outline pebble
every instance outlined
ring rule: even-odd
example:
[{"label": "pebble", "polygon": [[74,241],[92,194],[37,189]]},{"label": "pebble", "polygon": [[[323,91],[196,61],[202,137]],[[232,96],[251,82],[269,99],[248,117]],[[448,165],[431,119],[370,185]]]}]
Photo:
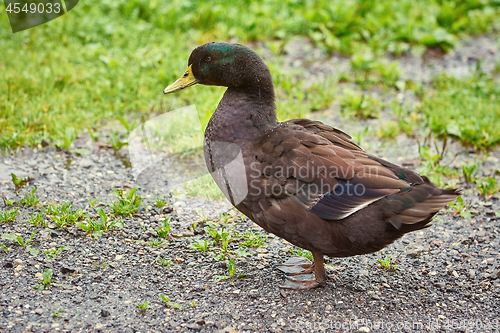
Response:
[{"label": "pebble", "polygon": [[338,301],[335,306],[336,309],[344,309],[346,307],[343,301]]},{"label": "pebble", "polygon": [[423,247],[419,246],[418,247],[412,248],[407,250],[407,254],[409,257],[416,258],[420,256],[423,250]]},{"label": "pebble", "polygon": [[180,257],[176,257],[174,260],[175,263],[179,264],[184,263],[185,260],[184,259]]},{"label": "pebble", "polygon": [[446,287],[446,283],[442,282],[436,282],[435,284],[434,282],[434,286],[435,286],[441,289],[445,289]]}]

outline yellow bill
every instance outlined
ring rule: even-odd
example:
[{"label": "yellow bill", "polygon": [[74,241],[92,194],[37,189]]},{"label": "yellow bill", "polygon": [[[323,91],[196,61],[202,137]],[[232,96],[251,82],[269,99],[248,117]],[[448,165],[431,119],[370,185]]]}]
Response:
[{"label": "yellow bill", "polygon": [[181,77],[171,84],[167,86],[164,90],[164,94],[172,93],[183,89],[198,83],[198,79],[193,75],[191,65],[190,65]]}]

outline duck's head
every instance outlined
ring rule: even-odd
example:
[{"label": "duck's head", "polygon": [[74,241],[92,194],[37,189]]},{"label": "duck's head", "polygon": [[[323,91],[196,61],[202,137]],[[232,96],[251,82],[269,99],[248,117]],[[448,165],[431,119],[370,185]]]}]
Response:
[{"label": "duck's head", "polygon": [[164,94],[175,92],[196,84],[223,86],[230,88],[246,88],[257,87],[267,89],[273,89],[271,76],[268,68],[260,57],[254,52],[245,46],[238,44],[218,43],[212,42],[200,46],[193,50],[189,58],[187,69],[181,77],[164,89]]}]

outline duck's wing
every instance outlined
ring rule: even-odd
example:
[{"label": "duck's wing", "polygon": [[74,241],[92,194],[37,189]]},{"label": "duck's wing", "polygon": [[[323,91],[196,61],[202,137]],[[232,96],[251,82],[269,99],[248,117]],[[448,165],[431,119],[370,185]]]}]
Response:
[{"label": "duck's wing", "polygon": [[[418,204],[434,196],[439,196],[442,190],[436,188],[431,184],[425,185],[425,181],[418,174],[368,154],[350,140],[348,135],[322,123],[306,120],[294,120],[283,123],[262,137],[254,147],[254,168],[261,177],[253,182],[253,187],[260,190],[259,204],[262,211],[280,213],[275,209],[269,209],[290,202],[302,206],[303,210],[316,215],[326,220],[342,220],[383,197],[391,198],[394,214],[402,214],[400,218],[395,219],[394,225],[399,227],[401,223],[416,223],[426,216],[439,210],[451,199],[447,197],[432,201],[423,206]],[[425,186],[415,190],[417,184]]]},{"label": "duck's wing", "polygon": [[340,130],[324,124],[319,121],[314,121],[307,119],[294,119],[289,121],[289,123],[301,126],[310,132],[321,136],[329,141],[333,144],[348,150],[356,156],[360,157],[361,159],[366,158],[376,162],[392,171],[398,178],[406,181],[412,185],[427,183],[431,184],[426,177],[422,177],[416,173],[408,169],[399,166],[365,152],[358,145],[351,141],[352,137],[346,133]]}]

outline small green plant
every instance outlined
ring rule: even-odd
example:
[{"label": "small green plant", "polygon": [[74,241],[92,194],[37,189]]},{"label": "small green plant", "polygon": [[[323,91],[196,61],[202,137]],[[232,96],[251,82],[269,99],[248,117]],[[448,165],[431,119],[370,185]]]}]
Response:
[{"label": "small green plant", "polygon": [[76,225],[88,233],[92,233],[92,237],[97,238],[101,237],[104,232],[109,232],[112,228],[117,227],[123,228],[124,226],[123,221],[117,219],[111,220],[109,218],[102,208],[98,208],[97,211],[99,215],[99,220],[91,220],[89,217],[86,224],[82,222],[77,222]]},{"label": "small green plant", "polygon": [[12,222],[16,220],[18,211],[19,211],[19,208],[13,208],[4,211],[0,211],[0,221],[4,223]]},{"label": "small green plant", "polygon": [[75,128],[73,127],[66,127],[65,131],[61,141],[60,139],[55,145],[59,148],[68,151],[72,143],[75,141],[76,137],[75,132]]},{"label": "small green plant", "polygon": [[163,220],[162,225],[162,226],[157,229],[156,232],[158,235],[158,236],[163,238],[167,237],[170,231],[170,222],[172,218],[173,217],[169,216]]},{"label": "small green plant", "polygon": [[237,248],[234,252],[237,256],[242,257],[250,257],[256,253],[253,253],[249,252],[242,248]]},{"label": "small green plant", "polygon": [[92,140],[92,141],[96,142],[99,141],[100,137],[98,132],[95,131],[91,128],[87,128],[89,134]]},{"label": "small green plant", "polygon": [[207,240],[204,240],[198,239],[197,242],[190,245],[191,248],[197,250],[201,251],[206,252],[208,251],[209,245]]},{"label": "small green plant", "polygon": [[222,261],[226,259],[226,255],[224,253],[220,252],[218,253],[213,253],[214,259],[218,261]]},{"label": "small green plant", "polygon": [[244,247],[251,248],[257,248],[263,246],[263,245],[266,241],[268,237],[263,235],[258,232],[254,231],[244,233],[240,238],[244,239],[242,243],[240,245]]},{"label": "small green plant", "polygon": [[182,306],[180,304],[176,303],[171,303],[169,297],[167,297],[161,293],[158,294],[158,295],[167,307],[172,307],[174,309],[182,309]]},{"label": "small green plant", "polygon": [[365,126],[365,128],[357,133],[352,135],[353,139],[353,140],[356,144],[361,145],[361,142],[364,137],[368,134],[369,128],[368,126]]},{"label": "small green plant", "polygon": [[293,255],[305,257],[312,261],[313,261],[313,257],[311,252],[303,249],[301,248],[295,247],[290,249],[290,253]]},{"label": "small green plant", "polygon": [[114,189],[110,192],[119,200],[112,202],[109,206],[115,215],[120,215],[130,217],[135,213],[136,213],[142,202],[142,198],[137,194],[135,193],[138,188],[134,188],[128,191],[121,189],[118,190]]},{"label": "small green plant", "polygon": [[129,144],[126,142],[121,141],[120,137],[120,133],[118,131],[114,131],[110,134],[109,139],[110,137],[110,142],[114,151],[116,152],[122,148],[124,146]]},{"label": "small green plant", "polygon": [[208,221],[208,214],[203,213],[201,209],[200,208],[196,208],[194,209],[197,214],[200,218],[202,222],[204,222]]},{"label": "small green plant", "polygon": [[69,225],[72,225],[84,218],[86,213],[84,209],[77,209],[68,201],[64,201],[60,204],[53,203],[47,204],[44,208],[44,213],[51,219],[60,227],[65,227]]},{"label": "small green plant", "polygon": [[20,204],[27,205],[32,207],[36,207],[39,203],[40,202],[40,198],[36,195],[37,187],[35,186],[31,191],[30,193],[25,193],[25,198],[23,198],[20,202]]},{"label": "small green plant", "polygon": [[391,255],[387,255],[383,258],[385,259],[379,259],[379,261],[384,269],[389,269],[391,265]]},{"label": "small green plant", "polygon": [[[224,275],[216,275],[212,278],[217,282],[228,279],[232,279],[235,275],[236,271],[236,267],[235,260],[231,258],[228,263],[227,266],[227,267],[229,274],[228,276]],[[241,278],[246,278],[246,274],[239,274],[238,277]]]},{"label": "small green plant", "polygon": [[28,177],[22,178],[17,177],[14,173],[11,173],[11,177],[13,184],[16,186],[16,190],[18,188],[26,185],[29,179]]},{"label": "small green plant", "polygon": [[63,251],[68,250],[68,247],[64,246],[62,246],[57,249],[53,248],[52,248],[46,251],[44,251],[44,254],[46,255],[46,259],[49,263],[50,262],[56,259],[57,255],[59,255]]},{"label": "small green plant", "polygon": [[157,258],[156,263],[168,268],[169,268],[172,262],[171,260],[167,259],[166,255],[164,258],[158,259]]},{"label": "small green plant", "polygon": [[60,313],[63,308],[64,307],[60,307],[57,311],[52,314],[54,318],[55,317],[58,317]]},{"label": "small green plant", "polygon": [[230,214],[226,213],[220,213],[219,218],[219,222],[223,223],[227,223],[228,222],[230,218]]},{"label": "small green plant", "polygon": [[449,207],[453,209],[454,211],[454,215],[458,214],[463,218],[467,220],[471,220],[472,216],[471,211],[467,208],[462,196],[460,196],[455,200],[457,201],[451,202],[449,203]]},{"label": "small green plant", "polygon": [[188,304],[190,305],[188,306],[195,308],[196,308],[195,300],[194,300]]},{"label": "small green plant", "polygon": [[10,200],[4,197],[2,197],[2,199],[4,203],[5,206],[12,206],[17,202],[14,200]]},{"label": "small green plant", "polygon": [[0,249],[7,253],[9,252],[8,248],[4,245],[6,244],[0,243]]},{"label": "small green plant", "polygon": [[489,177],[484,179],[483,179],[476,182],[479,192],[484,196],[485,200],[489,199],[495,194],[499,191],[498,185],[494,177]]},{"label": "small green plant", "polygon": [[145,311],[150,308],[149,303],[149,301],[146,301],[145,303],[137,305],[136,307],[139,309],[143,311]]},{"label": "small green plant", "polygon": [[46,286],[51,284],[51,280],[53,275],[53,270],[51,269],[46,269],[42,274],[42,279],[41,283],[34,286],[33,285],[33,289],[39,290],[42,291],[44,290]]},{"label": "small green plant", "polygon": [[466,183],[470,184],[471,183],[474,181],[473,175],[477,168],[477,161],[475,160],[473,164],[463,163],[462,166],[462,173],[465,179]]},{"label": "small green plant", "polygon": [[357,92],[349,89],[345,89],[343,96],[340,101],[341,108],[343,113],[352,116],[362,119],[377,118],[379,110],[383,109],[385,106],[381,100],[376,97],[368,95],[363,92]]},{"label": "small green plant", "polygon": [[165,244],[166,242],[162,240],[157,238],[153,238],[151,242],[150,240],[148,243],[151,247],[159,247]]},{"label": "small green plant", "polygon": [[30,237],[25,242],[21,237],[14,234],[7,233],[1,235],[1,238],[15,242],[17,242],[20,246],[24,247],[27,252],[34,256],[38,256],[39,250],[31,247],[30,244],[33,240],[34,237],[37,231],[33,231]]},{"label": "small green plant", "polygon": [[125,128],[129,135],[136,126],[137,128],[138,122],[135,118],[131,124],[126,118],[122,117],[117,117],[117,120],[119,120]]},{"label": "small green plant", "polygon": [[216,230],[212,227],[216,224],[209,223],[209,225],[205,227],[204,228],[205,232],[207,232],[213,239],[216,244],[218,243],[220,247],[219,249],[223,252],[227,252],[228,245],[232,238],[231,236],[223,227],[220,232],[219,230]]},{"label": "small green plant", "polygon": [[443,142],[443,146],[440,153],[436,144],[435,148],[437,153],[432,155],[430,148],[425,145],[420,145],[419,150],[420,156],[423,160],[420,167],[420,173],[427,176],[436,185],[441,187],[445,186],[445,182],[444,182],[442,177],[445,176],[451,177],[452,176],[458,176],[458,173],[446,166],[440,164],[446,153],[446,141],[446,137]]},{"label": "small green plant", "polygon": [[86,199],[88,200],[90,208],[94,209],[95,206],[98,200],[97,198],[93,199],[91,198]]},{"label": "small green plant", "polygon": [[400,129],[398,124],[395,120],[390,120],[385,122],[381,125],[380,129],[377,133],[378,137],[382,139],[394,139],[400,133]]},{"label": "small green plant", "polygon": [[163,198],[157,195],[155,197],[155,202],[152,204],[158,208],[160,208],[164,207],[167,203],[167,202],[166,198]]},{"label": "small green plant", "polygon": [[386,269],[392,272],[394,272],[398,270],[400,270],[399,266],[394,263],[395,262],[390,254],[387,255],[383,258],[385,259],[380,259],[378,260],[380,264],[381,264],[383,269]]},{"label": "small green plant", "polygon": [[209,235],[212,237],[214,242],[218,242],[222,240],[222,233],[224,233],[224,227],[220,233],[217,229],[216,231],[217,225],[217,224],[213,222],[209,221],[208,223],[207,221],[207,226],[204,227],[204,231]]}]

